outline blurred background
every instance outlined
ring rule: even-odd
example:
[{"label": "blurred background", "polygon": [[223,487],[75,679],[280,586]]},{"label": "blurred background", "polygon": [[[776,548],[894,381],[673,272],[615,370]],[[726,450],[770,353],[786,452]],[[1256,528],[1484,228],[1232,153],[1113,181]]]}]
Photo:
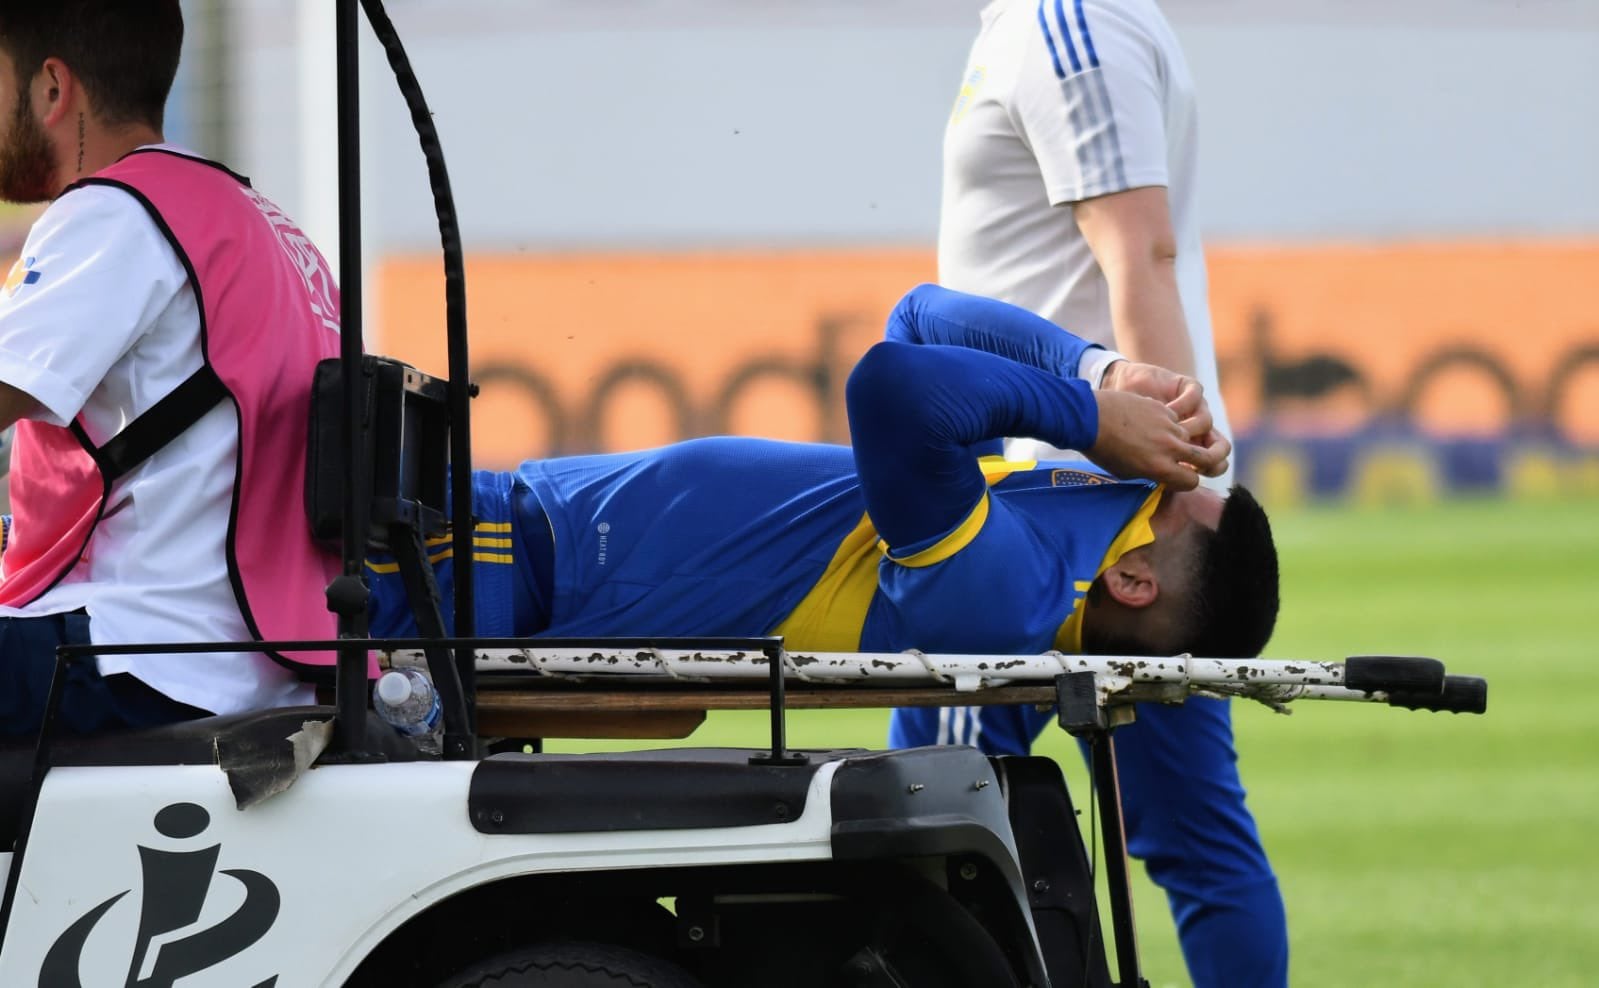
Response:
[{"label": "blurred background", "polygon": [[[715,431],[843,441],[842,380],[902,291],[932,276],[942,130],[977,22],[978,0],[397,0],[392,4],[444,136],[469,251],[474,360],[485,392],[477,435],[483,461],[506,465],[544,453],[629,448]],[[1587,0],[1306,0],[1170,0],[1165,4],[1195,73],[1201,108],[1201,213],[1208,240],[1216,339],[1244,477],[1278,506],[1312,497],[1407,503],[1453,493],[1599,492],[1599,199],[1590,186],[1599,169],[1599,5]],[[331,250],[335,245],[329,5],[289,0],[191,2],[191,52],[176,109],[177,139],[233,160]],[[367,264],[373,346],[442,369],[442,307],[433,218],[414,136],[377,52],[366,57]]]},{"label": "blurred background", "polygon": [[[1164,0],[1197,80],[1201,117],[1201,208],[1208,241],[1215,333],[1245,478],[1273,510],[1284,567],[1284,617],[1268,656],[1330,658],[1365,652],[1432,654],[1493,684],[1489,716],[1473,719],[1320,705],[1285,719],[1256,706],[1237,709],[1243,773],[1290,905],[1295,985],[1593,985],[1599,977],[1598,854],[1590,837],[1599,806],[1599,731],[1582,683],[1599,657],[1590,616],[1599,604],[1599,2],[1577,0]],[[533,455],[642,446],[715,431],[843,442],[842,380],[902,292],[933,275],[942,134],[983,0],[390,0],[442,131],[466,237],[473,361],[483,393],[473,425],[481,465],[508,466]],[[334,253],[336,222],[331,4],[309,0],[190,0],[186,67],[171,111],[172,139],[231,161]],[[379,52],[364,53],[368,345],[443,372],[442,283],[421,155]],[[1139,915],[1150,979],[1158,986],[1185,982],[1164,903],[1145,885]],[[812,745],[882,744],[882,713],[796,715],[795,734]],[[756,743],[760,719],[714,718],[695,742]],[[1053,734],[1045,743],[1082,785],[1076,755]],[[16,247],[29,217],[10,214],[3,231]]]}]

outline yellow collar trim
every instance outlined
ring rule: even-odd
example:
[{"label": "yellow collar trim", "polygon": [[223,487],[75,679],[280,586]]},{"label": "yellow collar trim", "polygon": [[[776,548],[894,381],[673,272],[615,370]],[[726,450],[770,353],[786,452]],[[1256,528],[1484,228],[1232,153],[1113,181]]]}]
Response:
[{"label": "yellow collar trim", "polygon": [[[894,557],[885,542],[879,540],[879,550],[898,564],[913,568],[927,567],[944,561],[961,551],[976,538],[988,518],[990,507],[990,495],[985,491],[984,495],[964,520],[935,544],[905,557]],[[993,486],[1013,473],[1034,470],[1037,465],[1036,461],[1005,461],[997,457],[980,457],[978,462],[988,485]]]},{"label": "yellow collar trim", "polygon": [[[1155,488],[1110,545],[1095,574],[1096,578],[1116,563],[1127,553],[1155,542],[1155,537],[1151,523],[1152,517],[1159,505],[1165,487],[1161,485]],[[1076,581],[1072,610],[1058,630],[1054,644],[1056,650],[1068,654],[1080,654],[1082,646],[1082,619],[1086,594],[1093,581]]]}]

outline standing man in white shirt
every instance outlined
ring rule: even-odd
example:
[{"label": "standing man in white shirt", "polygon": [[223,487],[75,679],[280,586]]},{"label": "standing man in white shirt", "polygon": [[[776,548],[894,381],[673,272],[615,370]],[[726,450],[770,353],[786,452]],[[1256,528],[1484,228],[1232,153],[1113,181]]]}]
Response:
[{"label": "standing man in white shirt", "polygon": [[[947,287],[1010,301],[1137,361],[1163,366],[1200,380],[1211,403],[1216,431],[1230,435],[1217,378],[1196,194],[1197,120],[1192,79],[1174,33],[1152,0],[994,0],[985,8],[945,136],[938,276]],[[1288,954],[1284,905],[1239,781],[1227,702],[1197,701],[1178,707],[1141,706],[1136,724],[1117,733],[1130,848],[1168,894],[1190,973],[1196,985],[1239,987],[1286,985]],[[986,708],[943,719],[944,729],[919,741],[966,742],[1009,753],[1023,751],[1045,721],[1018,710]]]},{"label": "standing man in white shirt", "polygon": [[[162,142],[163,111],[179,62],[184,27],[178,0],[0,0],[0,197],[18,203],[48,203],[0,290],[0,430],[17,425],[0,569],[0,737],[38,730],[58,644],[331,638],[335,626],[322,594],[339,565],[284,508],[301,500],[312,375],[316,362],[337,354],[337,292],[321,255],[277,208],[229,170]],[[63,730],[84,733],[309,701],[313,695],[279,655],[225,654],[110,656],[72,666],[60,719]]]}]

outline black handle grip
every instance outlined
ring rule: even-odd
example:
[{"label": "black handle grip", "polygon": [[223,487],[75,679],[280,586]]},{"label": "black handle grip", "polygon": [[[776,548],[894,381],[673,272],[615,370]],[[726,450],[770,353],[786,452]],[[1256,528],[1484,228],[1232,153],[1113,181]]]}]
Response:
[{"label": "black handle grip", "polygon": [[1444,688],[1441,693],[1401,691],[1390,691],[1388,705],[1409,709],[1457,713],[1485,714],[1487,705],[1487,684],[1484,679],[1477,677],[1450,675],[1445,678]]},{"label": "black handle grip", "polygon": [[1421,657],[1383,656],[1353,656],[1344,661],[1344,684],[1347,688],[1368,692],[1393,692],[1398,691],[1436,696],[1442,692],[1445,680],[1444,664],[1436,659]]}]

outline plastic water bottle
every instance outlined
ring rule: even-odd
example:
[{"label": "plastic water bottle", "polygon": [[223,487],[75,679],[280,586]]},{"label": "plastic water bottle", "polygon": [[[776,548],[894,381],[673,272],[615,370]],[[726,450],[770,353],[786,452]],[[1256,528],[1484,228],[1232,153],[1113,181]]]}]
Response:
[{"label": "plastic water bottle", "polygon": [[373,706],[378,715],[400,733],[413,739],[422,752],[439,753],[441,746],[442,708],[440,698],[429,677],[419,669],[405,668],[388,671],[380,677],[374,687]]}]

